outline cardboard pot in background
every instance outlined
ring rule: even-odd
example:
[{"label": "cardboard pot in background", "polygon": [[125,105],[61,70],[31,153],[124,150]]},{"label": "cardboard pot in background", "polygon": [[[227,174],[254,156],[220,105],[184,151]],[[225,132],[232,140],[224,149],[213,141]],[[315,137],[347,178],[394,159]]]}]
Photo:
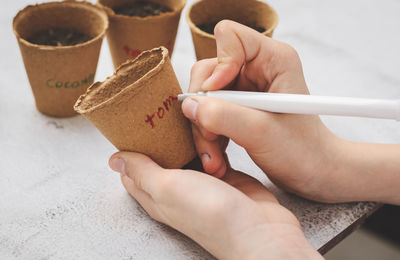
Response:
[{"label": "cardboard pot in background", "polygon": [[273,32],[277,25],[278,21],[278,16],[274,9],[267,4],[263,2],[255,0],[201,0],[196,2],[188,9],[186,18],[190,28],[195,49],[197,60],[216,57],[217,55],[215,36],[201,30],[198,25],[216,23],[222,20],[227,19],[235,21],[245,25],[249,25],[261,27],[266,29],[262,33],[268,37],[272,37]]},{"label": "cardboard pot in background", "polygon": [[[101,8],[86,2],[65,1],[67,2],[51,2],[27,7],[19,12],[13,20],[13,29],[18,41],[25,67],[34,96],[36,105],[39,111],[47,115],[58,117],[66,117],[76,115],[73,106],[77,99],[94,81],[101,45],[108,26],[108,19],[106,14]],[[37,32],[53,28],[63,28],[72,29],[90,36],[92,40],[72,46],[51,46],[39,45],[28,42],[27,39]]]},{"label": "cardboard pot in background", "polygon": [[145,51],[134,60],[129,61],[119,67],[114,74],[103,82],[98,82],[92,85],[85,94],[80,97],[75,106],[76,111],[83,115],[93,123],[111,143],[120,150],[138,152],[148,155],[160,165],[167,168],[180,168],[192,161],[195,157],[195,152],[190,123],[184,116],[181,110],[181,105],[176,96],[182,92],[171,64],[167,48],[161,47],[149,51]]},{"label": "cardboard pot in background", "polygon": [[167,47],[171,56],[173,51],[181,13],[185,5],[185,0],[151,0],[151,2],[159,3],[168,7],[173,10],[172,12],[162,13],[156,16],[136,17],[122,15],[114,13],[113,8],[123,5],[132,0],[99,0],[99,5],[103,7],[108,14],[110,23],[110,28],[107,34],[107,38],[111,52],[115,69],[129,58],[135,58],[143,51],[152,49],[161,46]]}]

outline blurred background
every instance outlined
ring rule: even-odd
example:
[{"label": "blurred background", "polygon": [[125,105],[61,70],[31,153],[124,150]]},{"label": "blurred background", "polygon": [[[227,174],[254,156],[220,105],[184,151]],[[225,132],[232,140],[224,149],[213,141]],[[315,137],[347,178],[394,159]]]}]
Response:
[{"label": "blurred background", "polygon": [[349,259],[362,260],[383,259],[387,260],[394,259],[400,259],[400,207],[385,205],[366,220],[366,222],[356,231],[350,235],[327,253],[325,256],[327,260]]}]

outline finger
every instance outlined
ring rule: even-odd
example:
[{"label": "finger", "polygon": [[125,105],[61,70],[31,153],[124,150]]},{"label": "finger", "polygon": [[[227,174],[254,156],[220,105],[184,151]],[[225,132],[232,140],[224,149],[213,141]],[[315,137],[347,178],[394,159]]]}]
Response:
[{"label": "finger", "polygon": [[265,80],[263,76],[263,71],[259,71],[261,67],[257,67],[253,66],[258,62],[255,61],[248,63],[243,66],[237,79],[234,90],[245,91],[250,91],[267,92],[269,89],[270,83]]},{"label": "finger", "polygon": [[209,78],[217,65],[217,61],[216,57],[211,59],[204,59],[199,61],[194,64],[191,70],[191,75],[190,79],[189,92],[196,92],[201,91],[201,86],[206,79]]},{"label": "finger", "polygon": [[197,128],[197,131],[199,131],[203,138],[207,140],[208,141],[214,141],[218,139],[218,135],[215,134],[200,126],[196,124],[193,124],[193,127]]},{"label": "finger", "polygon": [[231,169],[230,168],[222,179],[226,182],[239,190],[245,194],[253,200],[257,202],[269,202],[278,203],[278,201],[274,195],[258,180],[248,175],[238,171]]},{"label": "finger", "polygon": [[142,154],[129,152],[119,152],[110,157],[109,164],[112,169],[122,174],[126,174],[129,178],[133,180],[137,188],[147,193],[153,198],[159,196],[159,187],[160,179],[162,179],[164,174],[166,174],[166,170],[162,168],[158,165],[152,160],[148,157]]},{"label": "finger", "polygon": [[219,136],[209,131],[203,127],[197,124],[196,120],[192,121],[192,127],[197,129],[195,130],[200,133],[203,139],[204,139],[211,142],[216,140],[220,137]]},{"label": "finger", "polygon": [[127,176],[128,175],[121,174],[121,180],[124,186],[127,191],[132,197],[136,199],[136,200],[152,218],[158,221],[161,221],[159,214],[157,213],[157,209],[155,203],[149,194],[140,189],[135,185],[134,181]]},{"label": "finger", "polygon": [[220,140],[218,139],[211,141],[205,139],[199,131],[197,127],[193,127],[193,134],[195,142],[196,150],[202,162],[204,171],[209,174],[217,178],[221,178],[225,174],[226,170],[226,164],[224,158],[223,152],[220,146]]},{"label": "finger", "polygon": [[232,139],[235,142],[246,149],[255,149],[260,147],[264,142],[263,137],[268,136],[267,131],[273,131],[274,124],[272,123],[273,119],[273,115],[270,113],[252,109],[234,104],[223,100],[207,97],[198,96],[185,99],[182,105],[183,113],[190,119],[195,121],[200,126],[215,134],[225,136]]},{"label": "finger", "polygon": [[235,22],[227,20],[223,20],[217,24],[214,30],[214,34],[216,39],[218,64],[215,68],[210,78],[205,81],[201,87],[204,90],[216,90],[224,87],[233,81],[238,76],[243,64],[256,58],[259,53],[263,41],[266,37],[250,28]]}]

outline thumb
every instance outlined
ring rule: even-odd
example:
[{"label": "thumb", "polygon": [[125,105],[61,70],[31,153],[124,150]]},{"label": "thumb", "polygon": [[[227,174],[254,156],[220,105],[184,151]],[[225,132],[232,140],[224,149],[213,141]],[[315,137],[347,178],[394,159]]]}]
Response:
[{"label": "thumb", "polygon": [[214,34],[216,39],[218,63],[212,74],[202,85],[202,89],[205,91],[222,89],[223,88],[235,80],[245,62],[252,60],[258,55],[261,44],[264,37],[260,34],[255,32],[254,30],[235,22],[227,20],[223,20],[217,24],[214,30]]},{"label": "thumb", "polygon": [[273,119],[270,113],[257,110],[238,105],[233,103],[218,99],[209,97],[195,96],[197,97],[186,98],[182,105],[183,114],[198,125],[215,134],[225,136],[231,139],[236,143],[246,149],[252,150],[263,145],[265,137],[269,133],[266,131],[271,131],[269,122]]},{"label": "thumb", "polygon": [[166,173],[166,170],[162,168],[157,164],[153,160],[147,156],[142,154],[130,152],[119,152],[110,157],[109,164],[111,169],[129,177],[131,179],[132,179],[138,189],[143,191],[149,194],[153,197],[156,197],[160,190],[159,185],[160,185],[160,181]]}]

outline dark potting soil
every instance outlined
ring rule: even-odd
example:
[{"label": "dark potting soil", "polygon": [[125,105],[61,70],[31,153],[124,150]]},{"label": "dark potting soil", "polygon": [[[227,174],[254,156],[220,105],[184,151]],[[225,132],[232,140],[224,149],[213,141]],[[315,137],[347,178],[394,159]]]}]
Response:
[{"label": "dark potting soil", "polygon": [[58,28],[50,28],[52,29],[43,30],[36,33],[27,39],[30,42],[35,44],[53,46],[71,46],[88,41],[93,38],[80,32],[76,31],[72,29]]},{"label": "dark potting soil", "polygon": [[[201,30],[208,33],[213,35],[214,33],[214,29],[217,23],[209,23],[205,24],[197,25]],[[265,28],[253,25],[249,25],[245,24],[247,26],[261,33],[265,31]]]},{"label": "dark potting soil", "polygon": [[129,16],[147,17],[148,16],[157,16],[161,14],[162,13],[170,12],[173,10],[168,7],[157,3],[145,1],[136,1],[128,3],[113,8],[114,12],[117,14]]}]

